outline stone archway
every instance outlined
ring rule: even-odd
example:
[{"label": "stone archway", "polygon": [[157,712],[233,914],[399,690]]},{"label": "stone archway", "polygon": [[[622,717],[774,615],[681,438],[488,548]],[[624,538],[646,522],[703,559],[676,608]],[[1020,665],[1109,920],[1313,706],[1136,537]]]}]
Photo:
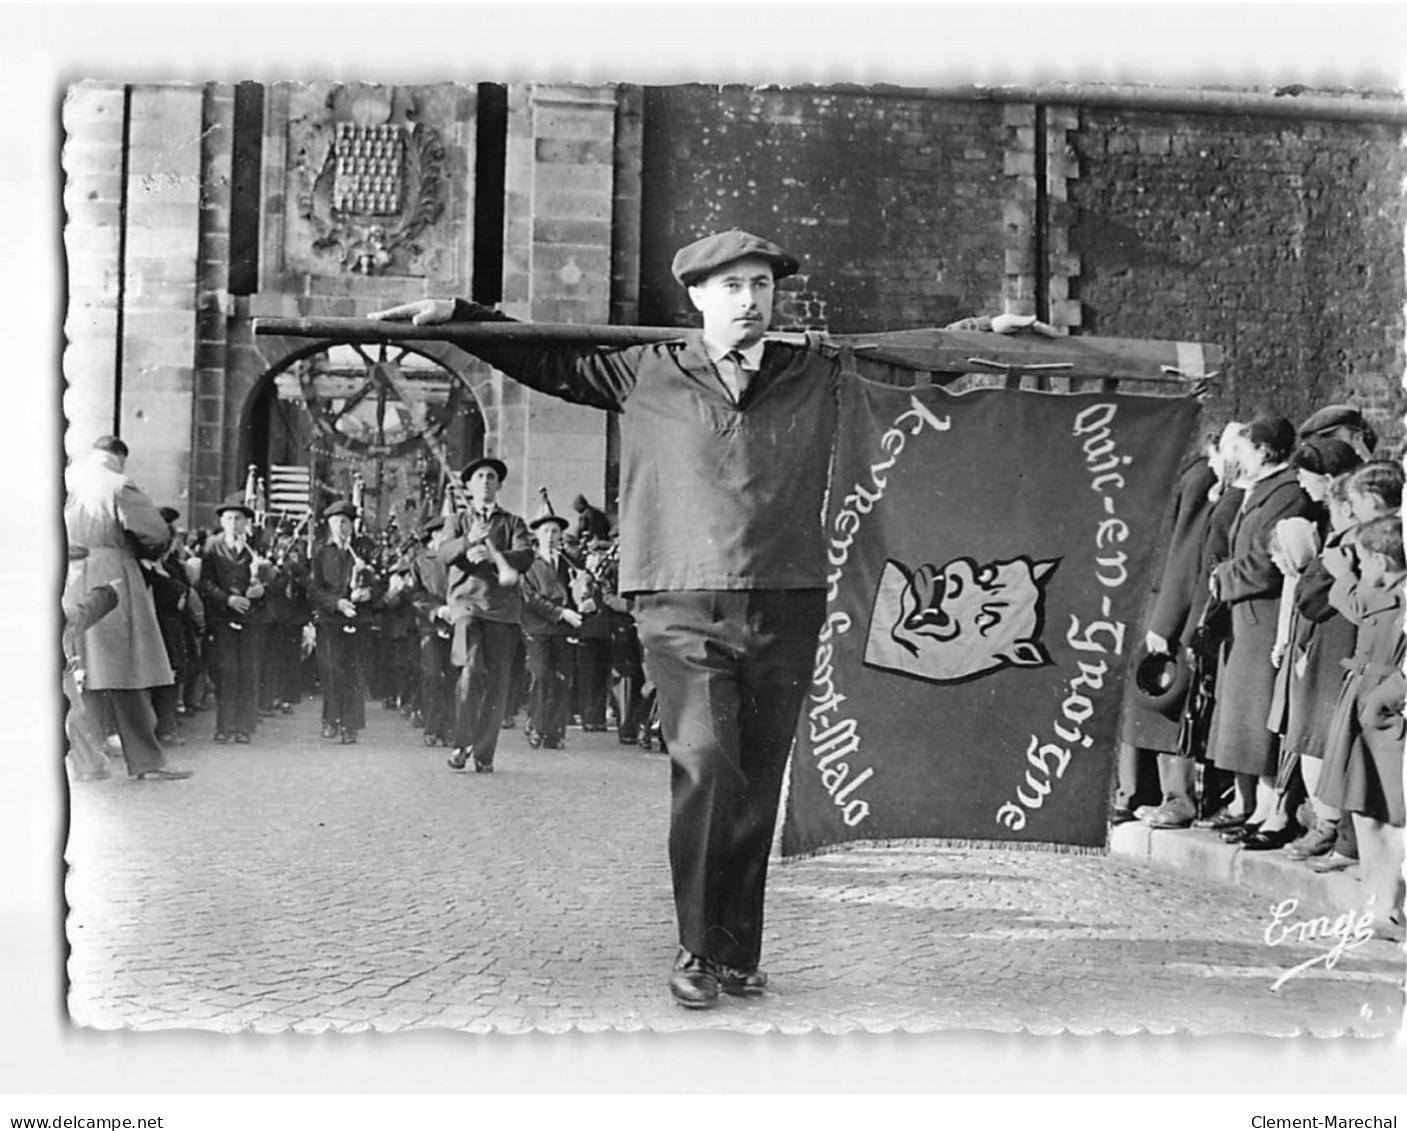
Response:
[{"label": "stone archway", "polygon": [[413,529],[440,506],[446,462],[451,470],[492,449],[496,441],[497,393],[490,368],[443,342],[363,344],[334,340],[260,340],[262,359],[268,363],[243,400],[237,428],[238,468],[252,467],[270,485],[279,468],[306,467],[310,486],[306,503],[316,512],[334,498],[349,497],[359,479],[367,526],[376,531]]}]

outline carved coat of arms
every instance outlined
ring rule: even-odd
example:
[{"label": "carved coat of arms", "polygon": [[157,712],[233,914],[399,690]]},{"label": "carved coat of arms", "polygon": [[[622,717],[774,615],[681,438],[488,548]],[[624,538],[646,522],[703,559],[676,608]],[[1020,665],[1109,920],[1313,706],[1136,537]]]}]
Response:
[{"label": "carved coat of arms", "polygon": [[338,264],[341,270],[370,275],[405,270],[409,260],[423,252],[418,238],[442,216],[449,191],[446,148],[437,130],[413,119],[415,110],[396,92],[377,87],[364,87],[330,98],[331,118],[311,126],[297,162],[298,185],[297,212],[310,228],[312,251]]}]

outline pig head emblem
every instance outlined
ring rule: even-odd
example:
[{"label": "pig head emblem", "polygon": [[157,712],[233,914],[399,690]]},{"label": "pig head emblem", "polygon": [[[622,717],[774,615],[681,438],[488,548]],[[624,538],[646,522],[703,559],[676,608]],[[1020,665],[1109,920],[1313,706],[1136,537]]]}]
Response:
[{"label": "pig head emblem", "polygon": [[1052,662],[1040,639],[1044,586],[1059,561],[1034,562],[1024,557],[979,566],[973,559],[959,556],[940,568],[926,564],[912,571],[892,559],[885,564],[874,599],[864,654],[865,665],[937,682],[959,682],[1006,666],[1027,667],[1043,666]]}]

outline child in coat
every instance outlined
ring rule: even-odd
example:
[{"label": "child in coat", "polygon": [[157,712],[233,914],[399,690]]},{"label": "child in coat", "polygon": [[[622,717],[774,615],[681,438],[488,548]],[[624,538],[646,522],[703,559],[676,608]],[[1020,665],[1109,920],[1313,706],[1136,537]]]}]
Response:
[{"label": "child in coat", "polygon": [[1402,666],[1405,654],[1403,585],[1407,578],[1400,517],[1384,516],[1362,525],[1357,536],[1358,573],[1355,577],[1345,553],[1325,560],[1335,579],[1329,600],[1358,626],[1357,647],[1348,666],[1331,727],[1331,736],[1319,785],[1319,796],[1351,814],[1359,846],[1363,888],[1375,935],[1401,941],[1404,936],[1403,899],[1403,827],[1407,820],[1403,789],[1403,727]]}]

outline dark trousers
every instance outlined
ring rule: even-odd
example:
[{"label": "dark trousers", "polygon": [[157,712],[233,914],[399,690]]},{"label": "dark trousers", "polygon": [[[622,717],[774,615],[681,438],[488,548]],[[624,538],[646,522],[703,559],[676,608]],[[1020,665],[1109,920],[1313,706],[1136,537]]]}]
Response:
[{"label": "dark trousers", "polygon": [[1116,766],[1116,786],[1114,802],[1116,806],[1133,810],[1144,804],[1157,805],[1160,801],[1157,752],[1123,742],[1119,744]]},{"label": "dark trousers", "polygon": [[420,674],[421,678],[420,699],[422,707],[424,731],[449,743],[454,729],[454,700],[455,672],[451,655],[452,650],[450,637],[442,637],[436,632],[427,632],[420,640]]},{"label": "dark trousers", "polygon": [[568,637],[551,635],[528,635],[526,639],[527,668],[530,682],[529,701],[529,727],[548,739],[560,739],[565,733],[570,707],[570,677],[574,645]]},{"label": "dark trousers", "polygon": [[664,592],[640,595],[635,611],[646,670],[658,688],[662,729],[672,762],[670,856],[680,944],[691,952],[744,970],[757,966],[761,950],[765,881],[782,780],[803,698],[812,674],[817,638],[825,607],[824,590],[771,591]]},{"label": "dark trousers", "polygon": [[456,651],[464,660],[456,687],[455,719],[453,745],[457,748],[471,748],[476,762],[486,765],[493,764],[509,686],[509,678],[514,652],[523,633],[518,624],[471,619],[456,625],[456,631],[460,636]]},{"label": "dark trousers", "polygon": [[397,683],[396,690],[397,704],[405,714],[421,707],[420,696],[421,691],[420,668],[420,636],[412,630],[400,637],[396,643],[396,653]]},{"label": "dark trousers", "polygon": [[101,718],[104,712],[110,712],[120,738],[129,776],[165,767],[165,756],[156,738],[155,729],[155,714],[149,691],[145,689],[114,689],[95,691],[85,690],[83,694],[92,717]]},{"label": "dark trousers", "polygon": [[151,697],[156,719],[156,731],[159,736],[168,737],[176,735],[178,727],[178,719],[177,706],[180,700],[180,689],[177,683],[156,687],[151,690]]},{"label": "dark trousers", "polygon": [[216,689],[217,699],[216,731],[225,733],[242,732],[253,735],[258,723],[259,672],[265,625],[245,622],[238,630],[228,622],[217,620],[212,623],[210,639],[219,676]]},{"label": "dark trousers", "polygon": [[335,623],[318,626],[317,645],[319,656],[319,674],[323,700],[322,720],[324,725],[341,730],[359,731],[365,728],[365,712],[362,667],[362,640],[365,630],[360,628],[347,632],[346,626]]},{"label": "dark trousers", "polygon": [[575,649],[575,668],[578,709],[583,725],[601,727],[605,725],[611,666],[612,641],[608,638],[580,638]]},{"label": "dark trousers", "polygon": [[612,669],[613,677],[612,692],[616,707],[619,734],[627,739],[637,737],[641,724],[641,710],[644,675],[638,638],[632,630],[628,635],[618,635],[612,642]]},{"label": "dark trousers", "polygon": [[266,625],[261,672],[259,704],[261,708],[270,709],[281,703],[292,703],[298,698],[298,670],[301,642],[301,626],[287,623],[271,623]]}]

